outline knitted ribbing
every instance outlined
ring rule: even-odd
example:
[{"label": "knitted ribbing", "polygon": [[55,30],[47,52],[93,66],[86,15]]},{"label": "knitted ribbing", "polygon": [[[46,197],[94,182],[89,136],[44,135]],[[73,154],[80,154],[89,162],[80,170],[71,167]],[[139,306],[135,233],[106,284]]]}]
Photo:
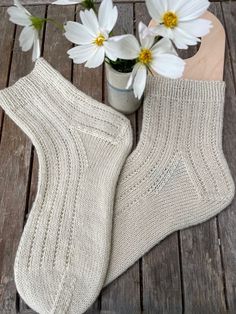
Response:
[{"label": "knitted ribbing", "polygon": [[31,73],[17,82],[11,87],[0,92],[0,104],[6,112],[15,122],[30,138],[36,148],[39,160],[38,192],[22,236],[17,253],[14,270],[16,286],[21,296],[30,307],[36,311],[43,314],[50,313],[83,313],[97,297],[104,282],[109,259],[114,196],[116,185],[121,168],[132,146],[131,128],[128,119],[106,106],[97,102],[81,92],[65,79],[44,60],[40,59]]},{"label": "knitted ribbing", "polygon": [[107,284],[117,277],[154,246],[172,232],[200,223],[217,214],[231,202],[234,194],[234,184],[222,150],[222,131],[224,96],[225,86],[224,82],[181,80],[174,80],[158,77],[148,78],[143,110],[143,121],[140,139],[136,149],[128,158],[122,170],[117,189],[113,234],[112,253],[106,283]]}]

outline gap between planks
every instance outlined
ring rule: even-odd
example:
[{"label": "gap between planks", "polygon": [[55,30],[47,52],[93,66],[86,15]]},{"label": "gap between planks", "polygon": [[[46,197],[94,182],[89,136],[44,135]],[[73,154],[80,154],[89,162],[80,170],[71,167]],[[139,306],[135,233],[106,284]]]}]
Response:
[{"label": "gap between planks", "polygon": [[[51,4],[51,3],[56,0],[21,0],[23,5],[42,5]],[[115,0],[114,3],[141,3],[145,2],[141,0],[129,0],[131,1],[123,0]],[[12,1],[6,0],[1,0],[0,5],[0,7],[7,7],[13,4],[13,0]],[[209,0],[212,2],[227,2],[236,1],[236,0]],[[95,2],[97,3],[102,2],[96,0]]]}]

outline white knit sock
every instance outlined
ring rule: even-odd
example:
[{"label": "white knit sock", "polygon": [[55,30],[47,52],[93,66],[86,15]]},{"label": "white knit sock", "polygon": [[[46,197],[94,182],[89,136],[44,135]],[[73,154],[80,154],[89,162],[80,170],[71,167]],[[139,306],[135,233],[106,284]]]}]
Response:
[{"label": "white knit sock", "polygon": [[117,277],[161,240],[174,231],[203,222],[218,213],[230,203],[234,194],[234,185],[222,149],[222,127],[225,83],[221,82],[210,82],[183,80],[174,80],[155,77],[149,78],[144,103],[143,125],[140,140],[136,149],[128,158],[122,170],[118,185],[114,211],[115,215],[114,220],[112,250],[110,264],[106,281],[106,285]]},{"label": "white knit sock", "polygon": [[15,279],[18,291],[27,304],[33,309],[40,313],[77,313],[83,313],[96,298],[104,282],[109,261],[113,206],[116,185],[121,168],[132,146],[132,136],[131,129],[128,119],[110,108],[93,100],[78,90],[66,80],[44,60],[40,59],[31,73],[17,82],[14,86],[0,92],[0,104],[6,112],[21,128],[31,139],[36,148],[39,160],[38,192],[19,245],[15,262]]}]

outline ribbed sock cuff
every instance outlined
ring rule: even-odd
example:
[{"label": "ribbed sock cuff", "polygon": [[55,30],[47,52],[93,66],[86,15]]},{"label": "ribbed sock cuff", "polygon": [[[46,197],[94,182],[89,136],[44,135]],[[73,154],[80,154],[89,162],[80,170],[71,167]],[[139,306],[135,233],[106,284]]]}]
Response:
[{"label": "ribbed sock cuff", "polygon": [[147,80],[146,92],[146,96],[158,96],[165,97],[173,99],[181,99],[187,102],[224,102],[225,88],[225,82],[221,81],[202,81],[198,80],[178,79],[171,79],[158,76],[153,77],[149,76]]},{"label": "ribbed sock cuff", "polygon": [[86,131],[91,128],[94,133],[102,131],[102,134],[108,135],[108,137],[117,138],[117,136],[121,136],[122,130],[126,128],[129,124],[129,120],[124,116],[113,109],[95,100],[79,90],[56,70],[44,59],[41,58],[36,61],[35,66],[31,73],[20,79],[12,86],[4,89],[0,91],[0,105],[6,112],[10,116],[14,118],[18,110],[24,110],[24,106],[30,106],[36,110],[47,110],[44,106],[46,100],[48,104],[58,110],[59,112],[63,106],[63,110],[67,115],[72,125],[77,126]]}]

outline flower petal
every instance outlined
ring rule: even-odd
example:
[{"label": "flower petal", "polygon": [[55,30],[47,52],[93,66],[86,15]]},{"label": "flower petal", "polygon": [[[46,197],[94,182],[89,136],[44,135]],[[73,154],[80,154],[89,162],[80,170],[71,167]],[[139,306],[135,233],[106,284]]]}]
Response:
[{"label": "flower petal", "polygon": [[139,68],[138,66],[137,72],[134,78],[133,85],[133,86],[135,97],[138,97],[139,100],[142,96],[145,88],[147,75],[147,70],[145,66],[139,63]]},{"label": "flower petal", "polygon": [[30,21],[30,16],[26,11],[21,9],[17,7],[11,7],[7,9],[7,11],[10,16],[9,20],[13,23],[22,26],[28,26],[32,24],[31,19]]},{"label": "flower petal", "polygon": [[163,38],[155,44],[152,48],[151,50],[153,53],[153,55],[154,57],[159,55],[160,54],[167,53],[171,53],[177,55],[176,51],[175,50],[171,41],[167,38]]},{"label": "flower petal", "polygon": [[30,26],[25,26],[27,27],[24,27],[19,37],[19,40],[20,46],[22,49],[22,51],[28,51],[32,48],[34,41],[35,32],[34,28]]},{"label": "flower petal", "polygon": [[117,58],[128,60],[131,60],[137,58],[139,54],[140,50],[140,46],[135,36],[133,35],[124,35],[120,36],[115,36],[110,38],[111,41],[113,41],[112,43],[113,49],[115,49],[117,53]]},{"label": "flower petal", "polygon": [[103,0],[99,8],[98,15],[98,19],[100,28],[104,30],[108,33],[110,33],[116,23],[118,16],[118,11],[116,5],[114,8],[113,5],[112,0]]},{"label": "flower petal", "polygon": [[96,50],[96,46],[92,44],[87,45],[79,46],[78,46],[71,49],[66,52],[68,53],[70,58],[73,59],[74,63],[79,64],[86,62],[95,52]]},{"label": "flower petal", "polygon": [[77,4],[82,2],[82,0],[75,1],[73,0],[59,0],[55,1],[51,4],[60,5],[68,5]]},{"label": "flower petal", "polygon": [[155,35],[150,35],[149,29],[148,28],[144,23],[140,22],[138,26],[139,30],[139,37],[141,45],[144,48],[151,48],[152,44],[153,45],[155,37],[153,36]]},{"label": "flower petal", "polygon": [[94,54],[89,58],[85,65],[86,67],[91,68],[95,68],[99,66],[103,63],[105,56],[105,51],[104,47],[100,46],[102,47],[97,47]]},{"label": "flower petal", "polygon": [[96,37],[99,33],[100,32],[99,27],[98,21],[97,17],[95,13],[91,8],[90,10],[80,11],[80,17],[82,22],[87,29],[91,35]]},{"label": "flower petal", "polygon": [[182,29],[178,27],[177,26],[174,30],[173,28],[173,41],[175,44],[177,48],[182,49],[187,49],[189,45],[190,46],[196,45],[197,43],[201,41],[200,39],[194,36],[193,36]]},{"label": "flower petal", "polygon": [[14,5],[18,8],[25,12],[26,14],[31,15],[29,11],[24,8],[26,7],[23,7],[23,6],[19,0],[14,0]]},{"label": "flower petal", "polygon": [[180,22],[178,26],[180,29],[184,30],[184,32],[196,37],[202,37],[208,34],[210,30],[213,26],[211,21],[206,19],[198,19],[194,20],[185,22]]},{"label": "flower petal", "polygon": [[109,39],[108,40],[104,42],[105,53],[108,58],[113,61],[116,61],[118,57],[117,56],[116,47],[114,45],[114,41]]},{"label": "flower petal", "polygon": [[158,25],[154,27],[150,27],[150,32],[151,32],[156,36],[160,36],[166,38],[173,39],[173,33],[172,29],[168,28],[163,25]]},{"label": "flower petal", "polygon": [[184,5],[186,0],[167,0],[168,5],[166,6],[168,7],[167,11],[176,12],[181,6],[182,8],[183,3]]},{"label": "flower petal", "polygon": [[173,78],[180,78],[183,74],[185,66],[185,64],[184,60],[183,60],[177,56],[170,54],[162,54],[155,58],[151,64],[151,68],[157,73],[166,77]]},{"label": "flower petal", "polygon": [[136,63],[134,66],[129,78],[129,79],[126,86],[127,89],[130,88],[133,83],[133,81],[138,69],[139,69],[140,63]]},{"label": "flower petal", "polygon": [[179,20],[180,22],[185,21],[187,21],[195,19],[201,16],[208,8],[210,4],[211,3],[207,0],[184,0],[183,3],[183,4],[176,12],[179,18]]},{"label": "flower petal", "polygon": [[70,41],[76,44],[82,44],[80,45],[88,44],[92,42],[94,38],[89,32],[87,28],[83,25],[77,22],[69,21],[68,21],[64,27],[65,29],[65,37]]},{"label": "flower petal", "polygon": [[34,29],[35,34],[34,39],[33,49],[32,60],[34,63],[39,57],[40,59],[41,52],[40,45],[40,41],[38,36],[38,32],[35,30]]},{"label": "flower petal", "polygon": [[146,0],[146,5],[149,13],[152,18],[158,23],[160,23],[162,18],[163,13],[166,11],[167,11],[167,3],[166,1],[158,0]]}]

